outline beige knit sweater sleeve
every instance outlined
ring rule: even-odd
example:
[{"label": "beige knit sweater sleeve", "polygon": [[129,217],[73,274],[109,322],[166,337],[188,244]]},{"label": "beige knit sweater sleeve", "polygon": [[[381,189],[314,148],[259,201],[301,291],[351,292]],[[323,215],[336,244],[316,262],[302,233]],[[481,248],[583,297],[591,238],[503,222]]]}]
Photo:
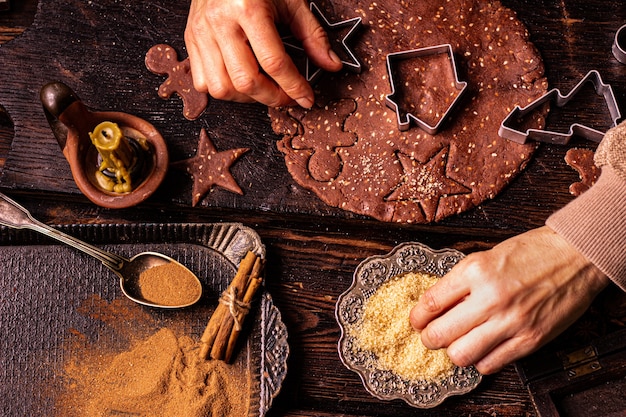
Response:
[{"label": "beige knit sweater sleeve", "polygon": [[623,290],[626,291],[626,122],[622,122],[619,126],[612,128],[606,133],[595,154],[595,163],[602,171],[598,181],[588,190],[548,218],[546,224],[574,246]]}]

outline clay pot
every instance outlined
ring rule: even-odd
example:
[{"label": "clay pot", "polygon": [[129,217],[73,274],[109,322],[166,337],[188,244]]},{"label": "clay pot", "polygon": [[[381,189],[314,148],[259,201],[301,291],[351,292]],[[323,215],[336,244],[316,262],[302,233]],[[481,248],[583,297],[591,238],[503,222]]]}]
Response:
[{"label": "clay pot", "polygon": [[[162,182],[166,174],[169,161],[166,143],[161,135],[153,125],[142,119],[126,113],[107,111],[90,111],[68,86],[60,82],[52,82],[42,88],[40,96],[47,118],[64,155],[70,166],[73,178],[81,192],[94,203],[100,206],[110,208],[125,208],[139,204],[152,195]],[[134,136],[143,140],[148,144],[148,151],[137,149],[139,162],[133,174],[132,191],[125,193],[118,193],[107,190],[101,186],[96,177],[100,162],[98,153],[89,136],[97,125],[106,121],[116,123],[132,141]]]}]

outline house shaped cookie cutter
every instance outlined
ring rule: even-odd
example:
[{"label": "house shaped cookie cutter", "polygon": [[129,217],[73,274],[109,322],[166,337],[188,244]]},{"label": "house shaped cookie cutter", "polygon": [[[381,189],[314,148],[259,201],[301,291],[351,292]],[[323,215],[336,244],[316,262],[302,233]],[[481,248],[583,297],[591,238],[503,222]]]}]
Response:
[{"label": "house shaped cookie cutter", "polygon": [[[310,9],[325,30],[334,30],[349,29],[341,41],[342,53],[347,56],[347,59],[342,59],[343,68],[354,73],[360,73],[362,70],[362,65],[348,45],[348,43],[360,27],[362,23],[362,18],[358,17],[345,20],[334,23],[330,22],[315,3],[311,1]],[[306,80],[310,83],[316,82],[322,73],[322,69],[318,68],[312,64],[307,55],[305,74]],[[294,37],[290,36],[282,38],[284,45],[300,52],[304,53],[304,49],[296,42]]]},{"label": "house shaped cookie cutter", "polygon": [[[431,135],[435,135],[452,110],[463,94],[467,87],[467,82],[459,81],[453,50],[449,43],[440,45],[392,53],[387,55],[387,69],[392,93],[386,96],[386,105],[396,112],[398,125],[399,130],[404,131],[410,129],[411,119],[421,128]],[[454,74],[454,84],[459,93],[434,125],[428,123],[413,113],[408,112],[402,117],[400,105],[393,99],[397,92],[397,86],[393,78],[393,64],[397,61],[407,60],[413,58],[431,55],[438,55],[441,54],[447,54]]]},{"label": "house shaped cookie cutter", "polygon": [[521,131],[512,127],[512,121],[526,116],[545,104],[553,101],[559,107],[564,107],[573,97],[577,95],[587,82],[592,82],[595,87],[596,94],[603,96],[611,117],[613,126],[617,125],[621,115],[616,99],[611,86],[604,83],[598,71],[592,70],[566,95],[562,95],[558,89],[553,89],[523,108],[516,106],[502,122],[498,133],[500,137],[522,144],[530,140],[548,143],[561,144],[567,144],[573,136],[577,135],[596,142],[600,142],[606,133],[578,123],[571,124],[567,133],[560,133],[548,130],[532,129]]}]

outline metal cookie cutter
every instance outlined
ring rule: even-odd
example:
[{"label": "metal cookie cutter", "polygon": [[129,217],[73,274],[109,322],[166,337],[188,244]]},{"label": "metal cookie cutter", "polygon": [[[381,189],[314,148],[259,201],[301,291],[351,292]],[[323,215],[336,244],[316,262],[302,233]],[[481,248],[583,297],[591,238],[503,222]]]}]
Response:
[{"label": "metal cookie cutter", "polygon": [[[451,44],[444,44],[435,46],[411,50],[393,53],[387,55],[387,69],[392,92],[386,96],[386,105],[396,112],[398,125],[399,130],[404,131],[410,129],[411,119],[421,128],[431,135],[435,135],[438,131],[442,124],[458,101],[467,87],[467,82],[460,81],[458,77],[454,55]],[[454,88],[459,91],[455,98],[438,120],[434,125],[428,123],[413,113],[409,112],[403,115],[399,103],[393,99],[397,92],[396,85],[393,78],[393,64],[397,61],[406,60],[419,57],[440,54],[447,54],[454,74]]]},{"label": "metal cookie cutter", "polygon": [[522,144],[529,140],[558,144],[567,144],[575,134],[596,142],[600,142],[605,133],[578,123],[571,124],[568,133],[560,133],[547,130],[531,129],[521,131],[512,127],[512,121],[522,118],[553,99],[557,107],[564,107],[582,88],[585,83],[592,82],[595,87],[596,94],[603,96],[608,108],[614,126],[616,126],[621,116],[615,96],[610,85],[603,83],[600,75],[597,70],[592,70],[566,95],[562,95],[558,89],[553,89],[524,108],[516,106],[502,122],[498,131],[500,137]]},{"label": "metal cookie cutter", "polygon": [[617,30],[612,48],[613,54],[618,61],[626,65],[626,24]]},{"label": "metal cookie cutter", "polygon": [[[341,45],[340,57],[345,56],[341,61],[345,69],[355,73],[360,73],[363,67],[351,49],[347,44],[362,24],[362,17],[357,17],[334,23],[330,23],[315,3],[311,2],[310,9],[316,17],[327,33],[348,29],[348,31],[338,43]],[[321,69],[312,64],[307,55],[306,60],[306,80],[311,83],[314,83],[322,73]],[[291,36],[283,38],[284,45],[304,53],[302,46],[296,42],[294,37]],[[329,36],[332,44],[332,36]]]}]

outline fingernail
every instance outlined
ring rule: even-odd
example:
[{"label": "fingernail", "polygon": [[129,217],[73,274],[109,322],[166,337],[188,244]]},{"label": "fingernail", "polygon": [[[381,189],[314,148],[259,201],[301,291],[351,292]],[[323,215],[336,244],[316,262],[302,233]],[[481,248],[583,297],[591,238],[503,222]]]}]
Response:
[{"label": "fingernail", "polygon": [[332,61],[338,64],[342,64],[342,62],[338,55],[333,51],[335,50],[330,49],[328,53],[329,56]]},{"label": "fingernail", "polygon": [[308,109],[312,108],[313,104],[313,100],[308,97],[301,97],[294,100],[302,107]]}]

